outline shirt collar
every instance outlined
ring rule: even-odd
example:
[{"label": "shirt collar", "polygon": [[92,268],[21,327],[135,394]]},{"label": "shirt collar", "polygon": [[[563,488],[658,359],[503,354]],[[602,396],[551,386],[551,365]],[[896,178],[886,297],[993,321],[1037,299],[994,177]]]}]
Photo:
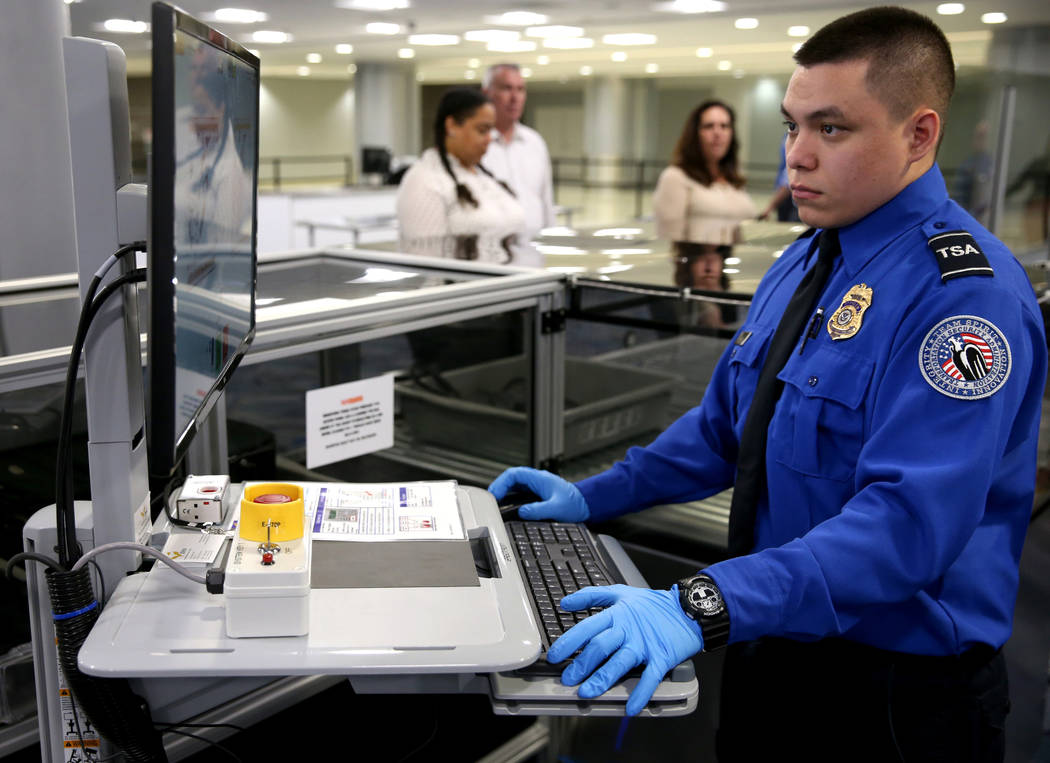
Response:
[{"label": "shirt collar", "polygon": [[844,264],[851,274],[857,273],[879,252],[904,231],[917,226],[933,214],[948,198],[945,182],[936,162],[930,169],[902,190],[892,199],[860,220],[840,229],[839,234]]},{"label": "shirt collar", "polygon": [[[519,142],[525,140],[520,121],[516,122],[512,134],[511,142]],[[506,145],[508,143],[501,132],[497,128],[493,128],[491,135],[492,135],[492,140],[498,143]]]}]

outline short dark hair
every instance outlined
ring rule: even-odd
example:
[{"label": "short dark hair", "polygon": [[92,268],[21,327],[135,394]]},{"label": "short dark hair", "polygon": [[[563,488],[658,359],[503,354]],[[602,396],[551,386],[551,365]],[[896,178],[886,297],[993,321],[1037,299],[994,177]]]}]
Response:
[{"label": "short dark hair", "polygon": [[821,28],[795,53],[794,59],[800,66],[809,67],[817,64],[864,60],[868,62],[866,81],[869,91],[885,105],[894,119],[904,120],[921,106],[928,106],[938,113],[943,127],[955,85],[955,68],[950,46],[942,30],[927,16],[904,8],[887,6],[867,9],[844,16]]},{"label": "short dark hair", "polygon": [[714,181],[702,152],[699,135],[700,124],[703,113],[713,107],[719,107],[725,110],[729,115],[733,133],[729,148],[726,154],[719,162],[719,167],[726,181],[738,189],[745,184],[745,179],[740,173],[738,163],[739,142],[737,138],[735,122],[735,111],[727,104],[718,100],[707,100],[698,105],[688,116],[674,150],[671,162],[694,180],[705,186],[709,186]]}]

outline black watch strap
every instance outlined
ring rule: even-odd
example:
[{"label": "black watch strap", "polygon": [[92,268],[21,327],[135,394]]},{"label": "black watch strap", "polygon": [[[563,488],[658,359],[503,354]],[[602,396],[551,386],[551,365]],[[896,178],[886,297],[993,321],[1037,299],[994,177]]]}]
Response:
[{"label": "black watch strap", "polygon": [[711,577],[701,574],[678,581],[680,603],[684,612],[700,625],[704,641],[703,652],[712,651],[728,644],[730,632],[730,619],[727,607],[717,584]]}]

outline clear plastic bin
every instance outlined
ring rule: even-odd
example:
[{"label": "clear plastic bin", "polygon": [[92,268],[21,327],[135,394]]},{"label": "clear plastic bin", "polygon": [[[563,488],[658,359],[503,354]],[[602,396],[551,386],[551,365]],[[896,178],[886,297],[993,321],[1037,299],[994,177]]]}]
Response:
[{"label": "clear plastic bin", "polygon": [[[396,384],[401,413],[416,439],[507,464],[525,463],[529,458],[526,421],[527,367],[525,358],[517,356],[445,372],[441,378],[452,390],[451,394],[440,394],[410,382]],[[677,378],[668,374],[613,365],[593,360],[568,357],[565,363],[564,458],[571,458],[647,432],[657,432],[665,418]]]}]

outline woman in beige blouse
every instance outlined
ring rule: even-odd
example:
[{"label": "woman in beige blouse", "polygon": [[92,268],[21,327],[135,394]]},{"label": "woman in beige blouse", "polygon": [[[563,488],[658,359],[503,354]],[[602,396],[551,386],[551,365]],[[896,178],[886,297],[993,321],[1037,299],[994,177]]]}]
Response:
[{"label": "woman in beige blouse", "polygon": [[661,172],[653,198],[653,210],[659,236],[672,241],[722,245],[735,243],[740,221],[756,217],[757,211],[749,195],[742,190],[745,180],[739,171],[737,158],[738,146],[734,128],[735,118],[733,110],[721,101],[706,101],[698,106],[688,117],[673,154],[671,165]]}]

